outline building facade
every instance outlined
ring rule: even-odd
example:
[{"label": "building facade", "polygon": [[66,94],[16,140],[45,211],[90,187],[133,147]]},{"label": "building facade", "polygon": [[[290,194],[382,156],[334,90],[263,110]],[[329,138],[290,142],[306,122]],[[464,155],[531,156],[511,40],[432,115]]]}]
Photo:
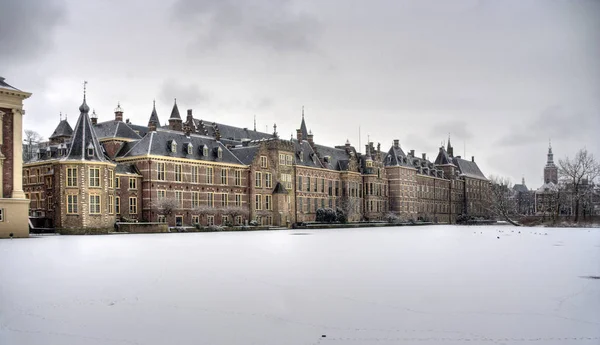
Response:
[{"label": "building facade", "polygon": [[0,238],[13,237],[28,237],[29,233],[28,220],[28,209],[29,203],[23,190],[22,182],[23,160],[22,129],[23,101],[31,96],[31,93],[22,91],[6,83],[4,78],[0,77],[0,195]]},{"label": "building facade", "polygon": [[[125,219],[167,223],[172,226],[205,225],[236,225],[254,221],[261,225],[290,226],[294,223],[315,221],[317,209],[330,208],[344,213],[349,221],[382,220],[391,212],[404,219],[418,219],[450,223],[462,214],[485,217],[485,200],[489,184],[475,162],[453,156],[451,144],[441,147],[435,162],[415,155],[413,149],[406,155],[396,139],[389,150],[382,150],[380,144],[367,143],[363,155],[348,141],[343,145],[331,147],[318,144],[312,132],[307,130],[304,113],[294,138],[281,139],[274,124],[272,134],[195,118],[191,109],[183,120],[175,101],[166,125],[161,127],[158,113],[154,104],[146,127],[122,121],[124,110],[118,105],[113,119],[99,123],[95,112],[91,116],[84,96],[77,125],[72,129],[67,120],[61,120],[49,140],[23,168],[26,193],[31,200],[32,212],[48,219],[56,228],[107,227],[116,220]],[[93,195],[98,195],[102,217],[97,219],[89,215],[91,202],[96,207],[96,199],[90,199],[91,192],[80,192],[77,199],[80,222],[67,221],[74,212],[68,208],[72,173],[76,175],[82,187],[93,188]],[[94,176],[99,168],[100,186],[90,184],[90,176]],[[85,151],[83,157],[74,147],[93,148],[97,154]],[[69,170],[76,162],[79,171]],[[86,137],[83,143],[77,138]]]}]

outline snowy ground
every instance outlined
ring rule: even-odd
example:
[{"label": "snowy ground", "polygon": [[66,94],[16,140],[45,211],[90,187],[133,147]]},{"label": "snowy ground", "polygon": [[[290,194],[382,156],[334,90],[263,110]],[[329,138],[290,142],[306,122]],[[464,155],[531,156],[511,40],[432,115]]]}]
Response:
[{"label": "snowy ground", "polygon": [[600,344],[600,280],[588,276],[600,276],[600,229],[552,229],[542,228],[433,226],[421,227],[288,231],[95,236],[47,236],[28,239],[0,240],[0,344],[193,344],[320,345],[357,344]]}]

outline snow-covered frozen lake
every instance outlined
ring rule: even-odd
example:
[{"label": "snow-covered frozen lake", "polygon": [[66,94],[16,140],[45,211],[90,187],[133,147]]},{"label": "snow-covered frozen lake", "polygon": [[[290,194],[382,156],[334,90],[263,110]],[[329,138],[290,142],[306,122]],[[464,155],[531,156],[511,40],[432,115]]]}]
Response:
[{"label": "snow-covered frozen lake", "polygon": [[433,226],[421,227],[289,231],[93,236],[48,236],[26,239],[0,240],[0,344],[237,344],[276,345],[381,344],[600,344],[600,281],[589,276],[600,276],[600,229],[552,229],[542,228]]}]

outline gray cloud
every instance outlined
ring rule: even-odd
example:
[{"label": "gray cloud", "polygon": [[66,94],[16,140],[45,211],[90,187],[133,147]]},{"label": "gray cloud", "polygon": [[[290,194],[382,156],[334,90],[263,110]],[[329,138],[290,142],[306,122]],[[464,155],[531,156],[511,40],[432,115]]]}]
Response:
[{"label": "gray cloud", "polygon": [[473,135],[469,129],[469,126],[467,122],[462,120],[451,120],[434,124],[431,130],[431,137],[435,138],[439,138],[445,140],[449,135],[452,137],[459,138],[462,140],[467,140],[473,138]]},{"label": "gray cloud", "polygon": [[54,32],[64,19],[67,11],[65,3],[60,0],[0,0],[0,47],[2,47],[2,54],[0,54],[0,63],[5,67],[9,65],[16,65],[21,62],[40,59],[40,55],[52,46]]},{"label": "gray cloud", "polygon": [[203,105],[209,102],[210,98],[208,93],[200,89],[199,85],[195,84],[196,83],[187,84],[179,82],[173,79],[167,79],[162,85],[160,91],[160,100],[168,104],[173,102],[174,98],[179,99],[179,102],[184,102],[186,105],[193,106]]},{"label": "gray cloud", "polygon": [[178,0],[173,7],[173,17],[175,22],[183,26],[187,32],[195,36],[195,46],[204,49],[230,44],[256,46],[278,52],[295,52],[313,50],[315,37],[319,35],[321,30],[321,24],[312,16],[295,10],[291,1],[287,0],[275,0],[271,1],[263,0],[248,1],[242,0]]}]

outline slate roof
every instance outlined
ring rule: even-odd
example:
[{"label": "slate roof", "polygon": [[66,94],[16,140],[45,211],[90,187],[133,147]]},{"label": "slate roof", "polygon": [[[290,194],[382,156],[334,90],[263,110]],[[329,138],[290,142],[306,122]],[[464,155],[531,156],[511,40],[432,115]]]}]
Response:
[{"label": "slate roof", "polygon": [[136,133],[129,125],[121,121],[111,120],[94,125],[95,132],[98,139],[113,138],[125,138],[137,140],[137,139],[141,139],[141,136]]},{"label": "slate roof", "polygon": [[513,186],[513,190],[517,192],[527,192],[529,191],[526,185],[522,184],[516,184]]},{"label": "slate roof", "polygon": [[[149,128],[146,126],[141,125],[137,125],[130,123],[126,123],[126,125],[130,127],[134,132],[139,132],[139,136],[142,137],[143,137],[149,132]],[[157,126],[158,128],[158,123]]]},{"label": "slate roof", "polygon": [[468,177],[482,179],[487,179],[481,171],[478,166],[475,162],[456,157],[453,157],[453,162],[458,168],[461,174]]},{"label": "slate roof", "polygon": [[552,182],[549,182],[544,184],[539,188],[537,190],[538,193],[550,192],[551,191],[556,191],[558,190],[558,186]]},{"label": "slate roof", "polygon": [[273,191],[273,194],[288,194],[288,192],[283,185],[279,182],[278,181]]},{"label": "slate roof", "polygon": [[452,158],[448,153],[444,147],[442,145],[439,150],[438,156],[436,157],[435,164],[438,165],[446,165],[453,164]]},{"label": "slate roof", "polygon": [[199,134],[215,137],[217,128],[222,139],[225,139],[239,143],[244,139],[255,140],[274,138],[273,134],[256,131],[246,128],[242,128],[219,123],[212,122],[201,119],[194,119],[194,123],[200,132]]},{"label": "slate roof", "polygon": [[[242,164],[242,162],[224,145],[213,138],[192,134],[188,138],[184,133],[160,128],[155,131],[150,132],[145,136],[134,144],[129,146],[127,151],[122,149],[119,153],[119,157],[130,157],[152,155],[180,158],[194,159],[202,161],[206,161],[221,162],[235,164]],[[208,156],[204,156],[202,150],[203,145],[208,146]],[[172,152],[170,146],[173,141],[176,141],[176,152]],[[187,153],[187,144],[192,144],[193,149],[191,154]],[[222,158],[218,158],[217,153],[219,147],[222,151]]]},{"label": "slate roof", "polygon": [[295,153],[294,158],[295,156],[295,161],[296,165],[301,166],[311,167],[318,168],[324,168],[317,156],[310,145],[307,141],[303,141],[299,142],[294,138],[292,141],[294,145]]},{"label": "slate roof", "polygon": [[20,90],[12,86],[5,82],[5,78],[4,77],[0,77],[0,88],[8,89],[17,91],[21,91],[22,93],[22,90]]},{"label": "slate roof", "polygon": [[304,114],[304,108],[302,111],[302,119],[300,128],[302,137],[303,140],[307,140],[308,136],[308,133],[307,128],[305,123]]},{"label": "slate roof", "polygon": [[[79,107],[80,115],[74,129],[69,150],[66,156],[60,160],[80,160],[93,161],[108,162],[108,160],[104,154],[103,147],[100,145],[89,117],[89,106],[87,105],[85,96],[84,94],[83,104]],[[88,148],[93,148],[93,154],[89,155]]]},{"label": "slate roof", "polygon": [[[315,144],[316,150],[322,159],[322,165],[326,168],[331,170],[344,171],[348,170],[349,162],[349,155],[345,149],[328,147],[326,146]],[[329,162],[324,161],[326,156],[330,157]]]},{"label": "slate roof", "polygon": [[252,164],[253,161],[259,151],[260,146],[254,145],[253,146],[239,147],[235,147],[230,149],[231,151],[243,164],[248,165]]},{"label": "slate roof", "polygon": [[117,174],[140,175],[142,175],[141,174],[137,168],[132,164],[120,163],[116,165],[115,172]]},{"label": "slate roof", "polygon": [[60,121],[58,125],[52,134],[48,139],[52,139],[63,136],[71,136],[73,132],[72,128],[66,119]]},{"label": "slate roof", "polygon": [[406,156],[406,155],[400,146],[394,146],[393,144],[384,158],[384,166],[408,166],[413,167],[412,163],[411,158]]}]

